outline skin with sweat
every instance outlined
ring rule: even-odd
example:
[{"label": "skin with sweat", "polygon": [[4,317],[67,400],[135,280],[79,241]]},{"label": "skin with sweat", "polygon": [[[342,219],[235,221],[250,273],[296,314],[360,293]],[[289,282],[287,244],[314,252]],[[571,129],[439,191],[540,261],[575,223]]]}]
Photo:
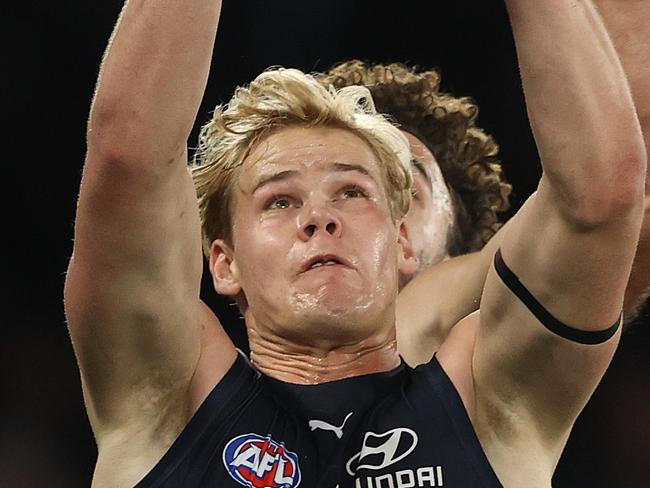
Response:
[{"label": "skin with sweat", "polygon": [[413,159],[412,167],[413,179],[413,198],[410,209],[404,219],[407,225],[409,239],[419,263],[418,272],[442,261],[448,257],[447,248],[447,242],[449,231],[453,222],[453,213],[450,193],[445,183],[439,166],[433,154],[418,138],[408,132],[402,131],[409,143]]},{"label": "skin with sweat", "polygon": [[241,166],[233,203],[233,246],[220,241],[213,243],[211,260],[217,291],[239,296],[249,332],[252,360],[260,370],[279,379],[301,383],[317,383],[370,372],[386,371],[400,365],[395,342],[395,300],[398,290],[398,272],[413,273],[417,265],[406,240],[404,226],[392,220],[377,157],[365,141],[348,130],[326,127],[312,128],[294,127],[273,133],[255,146]]}]

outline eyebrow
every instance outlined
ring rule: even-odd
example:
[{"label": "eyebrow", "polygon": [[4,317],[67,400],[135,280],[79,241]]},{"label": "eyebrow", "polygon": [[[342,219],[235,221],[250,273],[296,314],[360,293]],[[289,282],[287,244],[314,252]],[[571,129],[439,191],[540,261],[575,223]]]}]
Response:
[{"label": "eyebrow", "polygon": [[261,176],[253,188],[252,193],[254,193],[260,188],[270,183],[278,181],[282,181],[288,179],[292,177],[297,176],[298,172],[295,170],[285,170],[277,173],[269,174]]},{"label": "eyebrow", "polygon": [[[264,175],[262,175],[256,183],[252,191],[254,193],[263,186],[274,182],[283,181],[299,175],[298,170],[285,170],[280,172]],[[364,167],[357,164],[349,163],[333,162],[328,165],[328,168],[333,170],[336,172],[343,172],[356,171],[373,179],[374,179]]]},{"label": "eyebrow", "polygon": [[429,175],[426,171],[424,167],[421,162],[420,162],[416,159],[411,159],[411,163],[422,175],[427,181],[429,184],[433,184]]},{"label": "eyebrow", "polygon": [[335,171],[343,172],[354,171],[359,172],[363,174],[372,178],[367,169],[360,165],[352,163],[347,163],[335,162],[330,165]]}]

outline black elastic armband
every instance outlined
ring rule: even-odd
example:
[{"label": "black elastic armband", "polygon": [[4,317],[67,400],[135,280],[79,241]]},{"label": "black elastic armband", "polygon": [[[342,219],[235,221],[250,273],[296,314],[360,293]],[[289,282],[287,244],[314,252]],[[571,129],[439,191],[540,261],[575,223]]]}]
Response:
[{"label": "black elastic armband", "polygon": [[505,263],[502,257],[501,251],[499,248],[495,254],[494,263],[495,269],[498,275],[504,283],[521,301],[540,322],[549,330],[555,334],[574,342],[591,345],[603,343],[612,337],[618,329],[622,321],[622,317],[610,327],[606,329],[597,331],[584,331],[568,326],[557,319],[530,293],[513,272]]}]

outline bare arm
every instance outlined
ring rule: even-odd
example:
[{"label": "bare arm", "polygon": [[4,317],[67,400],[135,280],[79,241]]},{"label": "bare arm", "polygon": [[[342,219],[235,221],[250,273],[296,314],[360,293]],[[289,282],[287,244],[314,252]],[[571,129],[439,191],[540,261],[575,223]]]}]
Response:
[{"label": "bare arm", "polygon": [[[501,248],[504,260],[530,292],[555,318],[582,332],[603,331],[618,320],[639,232],[643,202],[643,177],[645,173],[645,150],[629,89],[615,51],[592,3],[585,0],[508,0],[508,8],[515,37],[531,125],[540,154],[544,172],[536,193],[528,200],[504,234]],[[505,285],[491,267],[482,297],[480,324],[469,371],[473,385],[465,399],[487,453],[506,487],[548,482],[573,422],[598,383],[615,350],[617,337],[597,345],[583,345],[549,331]],[[458,382],[452,350],[441,351],[440,360]],[[530,459],[540,459],[526,481],[519,466],[531,466]]]},{"label": "bare arm", "polygon": [[[157,429],[163,411],[173,417],[172,411],[187,412],[188,386],[199,360],[206,320],[199,301],[201,266],[201,236],[195,192],[186,165],[186,143],[206,84],[220,9],[219,0],[128,0],[117,23],[103,61],[88,124],[88,150],[83,173],[76,218],[74,252],[70,262],[65,289],[66,314],[81,372],[88,411],[101,450],[105,437],[119,429]],[[226,369],[232,354],[228,353],[216,369]],[[224,337],[224,352],[233,349]]]},{"label": "bare arm", "polygon": [[[419,364],[428,362],[447,336],[450,330],[461,318],[478,309],[486,275],[495,252],[505,231],[501,229],[482,251],[450,259],[433,267],[413,281],[400,293],[397,312],[398,341],[400,352],[409,364]],[[647,61],[650,50],[650,0],[595,0],[612,41],[621,59],[630,87],[643,132],[646,148],[650,147],[650,65]],[[644,219],[638,246],[625,293],[624,310],[626,315],[633,315],[636,307],[646,298],[650,290],[650,180],[646,177]]]},{"label": "bare arm", "polygon": [[[647,57],[650,52],[650,2],[646,0],[595,0],[596,5],[603,17],[605,24],[620,57],[629,82],[647,149],[650,145],[650,64]],[[647,295],[650,285],[650,182],[646,173],[644,220],[630,278],[625,295],[625,315],[633,314],[634,310]]]},{"label": "bare arm", "polygon": [[398,346],[400,354],[410,366],[428,363],[449,334],[451,328],[463,318],[478,309],[487,273],[491,265],[494,254],[499,247],[507,225],[496,233],[480,251],[452,258],[433,266],[416,277],[401,291],[398,298],[396,319]]}]

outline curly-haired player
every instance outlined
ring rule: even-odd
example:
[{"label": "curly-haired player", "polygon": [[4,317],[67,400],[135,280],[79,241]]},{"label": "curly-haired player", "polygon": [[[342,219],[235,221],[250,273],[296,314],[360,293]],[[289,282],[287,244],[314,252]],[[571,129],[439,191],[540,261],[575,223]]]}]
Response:
[{"label": "curly-haired player", "polygon": [[[507,210],[511,186],[505,181],[498,155],[499,148],[493,138],[475,124],[479,109],[470,97],[458,97],[440,90],[440,73],[436,70],[419,70],[401,63],[371,64],[358,60],[351,60],[337,65],[318,77],[323,83],[338,88],[347,86],[362,85],[369,89],[378,112],[388,115],[407,135],[421,158],[414,157],[415,201],[410,211],[415,224],[409,226],[410,237],[420,261],[421,270],[439,262],[441,255],[456,256],[481,249],[499,227],[498,213]],[[421,206],[429,204],[431,186],[440,205],[451,206],[452,220],[448,228],[436,229],[438,235],[444,236],[445,250],[441,251],[434,236],[426,234],[433,216],[418,214],[418,199]],[[431,180],[437,176],[438,167],[445,181],[435,180],[432,185]],[[446,186],[446,191],[435,186],[440,183]],[[438,218],[438,227],[446,222]],[[452,197],[445,200],[445,192]]]},{"label": "curly-haired player", "polygon": [[[378,112],[385,114],[405,133],[411,148],[414,185],[414,199],[405,220],[410,240],[419,263],[417,274],[428,270],[436,279],[419,281],[416,286],[404,287],[414,276],[401,275],[402,290],[398,302],[398,341],[401,355],[412,365],[427,362],[446,337],[451,327],[468,314],[477,309],[486,273],[499,240],[482,249],[500,227],[499,213],[508,209],[511,186],[505,179],[498,155],[499,148],[493,137],[476,125],[478,107],[470,97],[458,97],[440,90],[440,73],[436,70],[419,70],[401,63],[372,64],[359,60],[350,60],[336,65],[317,77],[326,86],[341,87],[361,85],[369,89]],[[422,302],[423,295],[431,298]]]}]

